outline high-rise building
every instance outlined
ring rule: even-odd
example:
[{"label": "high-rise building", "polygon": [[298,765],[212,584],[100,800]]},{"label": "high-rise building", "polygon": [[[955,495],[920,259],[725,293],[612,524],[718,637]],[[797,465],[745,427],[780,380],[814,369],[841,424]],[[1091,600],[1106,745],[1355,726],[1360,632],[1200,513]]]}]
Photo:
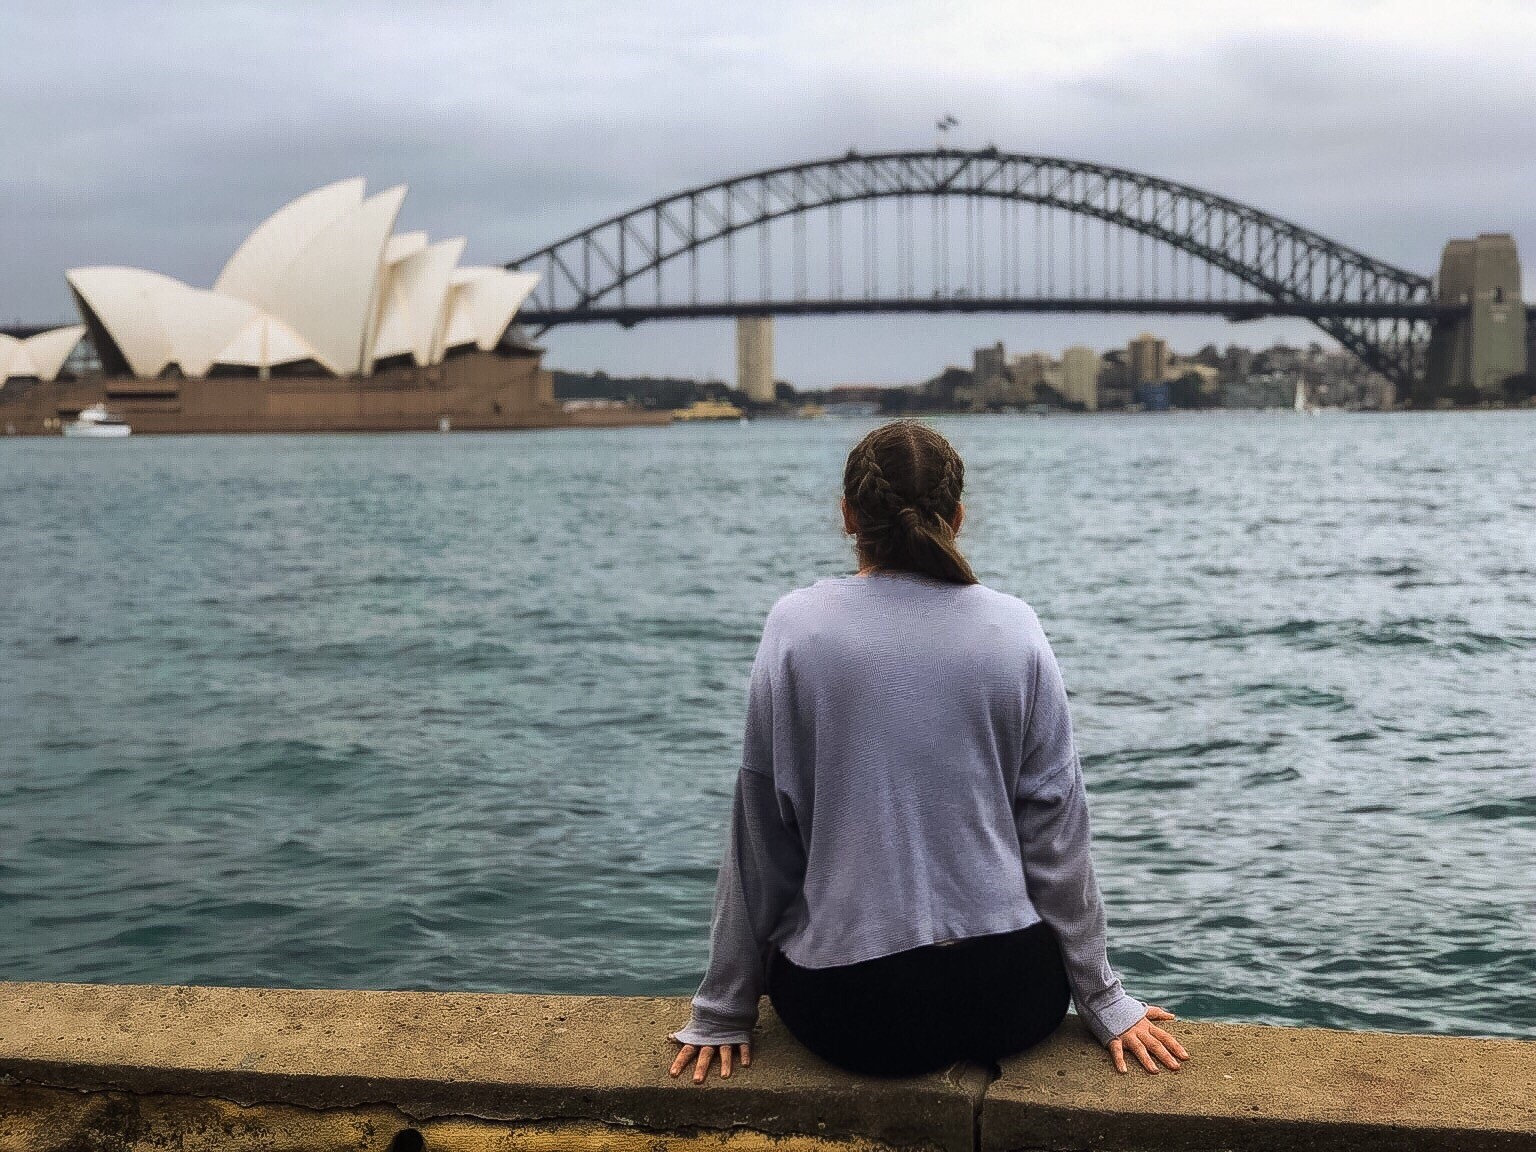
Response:
[{"label": "high-rise building", "polygon": [[1048,376],[1055,361],[1046,353],[1037,351],[1013,357],[1010,366],[1011,374],[1016,381],[1034,387],[1048,382]]},{"label": "high-rise building", "polygon": [[1143,333],[1128,344],[1127,357],[1130,373],[1130,383],[1135,387],[1163,382],[1168,375],[1169,355],[1166,342],[1147,333]]},{"label": "high-rise building", "polygon": [[1007,359],[1004,344],[1000,341],[993,346],[975,349],[973,353],[973,384],[983,387],[1003,382],[1007,375]]},{"label": "high-rise building", "polygon": [[773,404],[776,399],[773,365],[773,324],[771,316],[738,316],[737,321],[737,348],[738,388],[754,403]]},{"label": "high-rise building", "polygon": [[1082,404],[1087,411],[1095,411],[1098,407],[1098,378],[1100,367],[1100,357],[1093,349],[1081,345],[1067,348],[1062,355],[1063,395],[1068,402]]}]

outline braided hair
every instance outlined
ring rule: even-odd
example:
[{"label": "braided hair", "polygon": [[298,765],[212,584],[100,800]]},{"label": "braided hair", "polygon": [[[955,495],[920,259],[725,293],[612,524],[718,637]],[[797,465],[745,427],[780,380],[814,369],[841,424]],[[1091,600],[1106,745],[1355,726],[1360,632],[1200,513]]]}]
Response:
[{"label": "braided hair", "polygon": [[861,564],[883,570],[910,571],[955,584],[974,584],[978,581],[956,544],[953,522],[963,489],[963,462],[948,441],[930,426],[910,419],[887,423],[868,434],[850,451],[844,471],[844,497],[857,527],[857,551]]}]

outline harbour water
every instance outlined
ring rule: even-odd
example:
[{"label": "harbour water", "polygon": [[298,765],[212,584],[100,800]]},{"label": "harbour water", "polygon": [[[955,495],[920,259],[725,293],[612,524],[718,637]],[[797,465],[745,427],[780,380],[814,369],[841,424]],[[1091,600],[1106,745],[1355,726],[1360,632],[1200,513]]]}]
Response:
[{"label": "harbour water", "polygon": [[[835,510],[844,453],[870,423],[833,421],[488,435],[0,442],[0,948],[0,978],[653,994],[690,992],[704,967],[710,894],[737,760],[746,678],[764,614],[785,590],[852,569]],[[1536,1032],[1536,412],[1385,415],[1254,414],[958,418],[938,421],[968,461],[965,544],[983,580],[1036,606],[1061,660],[1072,697],[1116,964],[1133,993],[1195,1018],[1510,1036]]]}]

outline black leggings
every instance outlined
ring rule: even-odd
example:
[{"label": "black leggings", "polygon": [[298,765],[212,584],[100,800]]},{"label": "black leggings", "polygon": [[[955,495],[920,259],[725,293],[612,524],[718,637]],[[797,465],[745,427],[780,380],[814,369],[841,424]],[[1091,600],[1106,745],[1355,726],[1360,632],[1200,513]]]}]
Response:
[{"label": "black leggings", "polygon": [[793,1035],[816,1055],[851,1072],[898,1077],[932,1071],[963,1060],[990,1063],[1030,1047],[1051,1034],[1064,1019],[1071,995],[1056,935],[1043,921],[1025,929],[942,945],[929,945],[855,964],[819,969],[800,968],[775,947],[770,954],[767,976],[768,993],[773,1006]]}]

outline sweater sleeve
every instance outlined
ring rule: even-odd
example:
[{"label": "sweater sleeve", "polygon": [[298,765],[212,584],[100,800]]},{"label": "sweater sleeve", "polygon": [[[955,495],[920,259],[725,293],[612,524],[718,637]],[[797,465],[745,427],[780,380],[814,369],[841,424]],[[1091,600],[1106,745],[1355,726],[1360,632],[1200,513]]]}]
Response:
[{"label": "sweater sleeve", "polygon": [[1099,1041],[1105,1044],[1137,1023],[1147,1011],[1145,1005],[1126,994],[1106,955],[1106,916],[1091,856],[1089,815],[1080,764],[1073,738],[1067,696],[1055,656],[1047,644],[1038,657],[1032,702],[1024,736],[1024,755],[1015,805],[1015,815],[1029,894],[1038,911],[1059,937],[1076,1010]]},{"label": "sweater sleeve", "polygon": [[747,1043],[758,1016],[758,1001],[764,990],[766,961],[773,932],[802,884],[805,864],[804,851],[788,801],[783,798],[772,775],[773,720],[771,680],[765,651],[760,647],[750,686],[742,766],[737,776],[727,846],[718,874],[711,921],[710,958],[705,977],[693,1000],[689,1024],[671,1037],[682,1043],[704,1046]]}]

